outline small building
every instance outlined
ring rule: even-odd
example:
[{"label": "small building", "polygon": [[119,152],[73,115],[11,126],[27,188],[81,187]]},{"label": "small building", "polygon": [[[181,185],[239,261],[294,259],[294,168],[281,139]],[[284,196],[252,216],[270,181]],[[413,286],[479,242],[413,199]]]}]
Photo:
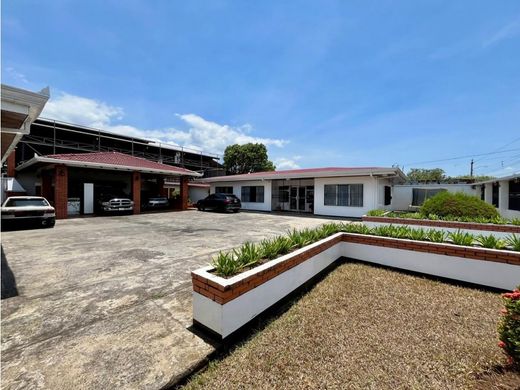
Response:
[{"label": "small building", "polygon": [[243,209],[265,211],[281,211],[307,213],[321,215],[359,218],[370,210],[378,208],[387,209],[392,209],[393,185],[406,182],[406,175],[398,168],[356,167],[352,168],[342,167],[329,167],[325,168],[303,169],[263,172],[237,175],[213,177],[198,180],[198,182],[210,184],[210,193],[216,192],[233,194],[241,199]]},{"label": "small building", "polygon": [[36,156],[17,166],[17,178],[29,195],[41,195],[48,199],[55,207],[57,218],[66,218],[71,212],[91,215],[94,211],[93,203],[98,199],[102,198],[102,193],[121,194],[133,200],[133,213],[138,214],[141,210],[141,199],[147,196],[166,196],[165,181],[176,180],[179,184],[180,197],[179,208],[185,210],[188,206],[188,179],[195,177],[201,177],[202,174],[186,169],[156,162],[118,152],[97,152],[93,153],[61,154],[42,156]]},{"label": "small building", "polygon": [[520,173],[517,174],[485,181],[474,184],[478,195],[483,200],[495,206],[503,217],[508,218],[520,218]]},{"label": "small building", "polygon": [[425,183],[409,184],[408,183],[394,186],[394,197],[392,207],[393,210],[404,210],[413,211],[418,210],[425,200],[432,197],[438,193],[443,191],[456,192],[462,192],[470,195],[477,196],[477,191],[474,184],[462,183],[453,184],[451,183]]}]

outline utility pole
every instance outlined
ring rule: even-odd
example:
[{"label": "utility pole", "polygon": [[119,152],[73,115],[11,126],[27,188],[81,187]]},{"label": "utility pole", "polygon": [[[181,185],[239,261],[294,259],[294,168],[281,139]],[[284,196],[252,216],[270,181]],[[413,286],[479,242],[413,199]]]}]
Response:
[{"label": "utility pole", "polygon": [[470,165],[470,177],[473,177],[473,171],[474,161],[472,158]]}]

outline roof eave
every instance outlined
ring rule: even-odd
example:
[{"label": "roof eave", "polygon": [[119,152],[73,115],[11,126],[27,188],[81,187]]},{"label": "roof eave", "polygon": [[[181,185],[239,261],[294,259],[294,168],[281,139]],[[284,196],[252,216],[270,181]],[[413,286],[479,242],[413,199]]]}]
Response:
[{"label": "roof eave", "polygon": [[183,176],[200,177],[203,175],[194,171],[182,172],[177,172],[173,171],[149,168],[141,168],[130,166],[112,164],[87,162],[70,160],[63,160],[44,157],[36,156],[17,167],[16,170],[20,171],[37,163],[60,164],[68,166],[84,168],[93,168],[109,170],[136,172],[158,174],[169,176]]}]

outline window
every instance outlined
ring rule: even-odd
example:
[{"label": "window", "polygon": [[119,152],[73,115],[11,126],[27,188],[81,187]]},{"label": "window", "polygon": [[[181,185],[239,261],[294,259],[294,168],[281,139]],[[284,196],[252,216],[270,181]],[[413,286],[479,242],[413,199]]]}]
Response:
[{"label": "window", "polygon": [[429,189],[413,188],[412,193],[412,206],[421,206],[424,202],[425,200],[430,198],[434,196],[440,192],[447,191],[446,189],[441,188],[433,189]]},{"label": "window", "polygon": [[324,205],[329,206],[338,206],[361,207],[363,206],[363,184],[339,184],[335,185],[324,185]]},{"label": "window", "polygon": [[516,210],[520,211],[520,179],[509,180],[509,203],[508,208],[511,210]]},{"label": "window", "polygon": [[485,201],[485,185],[482,185],[481,188],[481,195],[480,197],[482,201]]},{"label": "window", "polygon": [[499,206],[499,188],[500,186],[498,182],[494,182],[492,186],[492,205],[496,207],[497,209]]},{"label": "window", "polygon": [[392,196],[391,195],[391,187],[389,186],[384,186],[384,205],[390,205],[391,203]]},{"label": "window", "polygon": [[231,186],[224,186],[218,187],[219,186],[215,187],[215,193],[222,193],[229,194],[233,194],[233,187]]},{"label": "window", "polygon": [[264,203],[264,186],[244,186],[242,187],[241,188],[241,201],[243,202],[260,203]]},{"label": "window", "polygon": [[280,186],[279,189],[279,202],[283,203],[288,202],[289,202],[289,187],[287,186]]}]

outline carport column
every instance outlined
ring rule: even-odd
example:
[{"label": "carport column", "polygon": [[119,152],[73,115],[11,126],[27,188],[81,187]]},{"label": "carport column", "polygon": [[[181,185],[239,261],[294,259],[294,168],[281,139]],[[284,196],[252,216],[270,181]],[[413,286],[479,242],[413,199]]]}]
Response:
[{"label": "carport column", "polygon": [[188,198],[189,194],[188,183],[188,177],[184,176],[180,176],[180,192],[181,206],[181,210],[187,210],[188,206]]},{"label": "carport column", "polygon": [[15,177],[16,175],[16,169],[15,171],[16,165],[16,158],[15,156],[16,152],[14,149],[9,155],[6,162],[7,162],[7,176],[10,177]]},{"label": "carport column", "polygon": [[141,176],[140,172],[133,172],[132,177],[132,190],[134,206],[133,207],[133,214],[140,214],[141,206]]},{"label": "carport column", "polygon": [[54,200],[54,205],[57,219],[66,219],[67,217],[68,185],[68,170],[66,166],[62,165],[58,165],[55,169],[55,177]]}]

